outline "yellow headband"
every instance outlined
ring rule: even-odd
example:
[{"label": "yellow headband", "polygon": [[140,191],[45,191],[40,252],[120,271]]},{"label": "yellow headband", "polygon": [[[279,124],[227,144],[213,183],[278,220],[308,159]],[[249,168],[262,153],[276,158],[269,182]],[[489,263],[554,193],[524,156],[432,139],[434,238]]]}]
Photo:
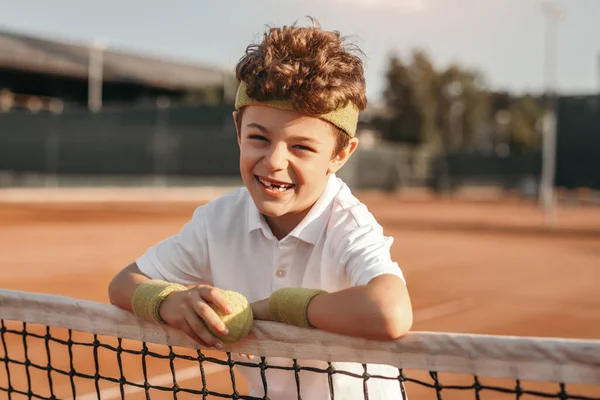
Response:
[{"label": "yellow headband", "polygon": [[[328,113],[316,116],[316,117],[329,122],[336,126],[345,132],[351,137],[355,136],[357,128],[359,114],[359,110],[354,103],[348,102],[346,105]],[[288,111],[295,111],[289,100],[280,100],[260,101],[250,98],[247,94],[247,85],[242,81],[239,86],[236,97],[235,106],[237,110],[249,105],[260,105]]]}]

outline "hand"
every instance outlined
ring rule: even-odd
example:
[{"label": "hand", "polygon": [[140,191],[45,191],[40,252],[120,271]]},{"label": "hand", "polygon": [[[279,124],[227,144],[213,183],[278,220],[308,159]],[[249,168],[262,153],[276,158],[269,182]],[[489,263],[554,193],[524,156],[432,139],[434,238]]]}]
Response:
[{"label": "hand", "polygon": [[216,312],[208,304],[213,303],[226,314],[230,314],[232,310],[231,306],[222,294],[219,289],[209,285],[203,284],[184,291],[174,292],[168,295],[161,305],[159,311],[161,318],[169,325],[179,329],[205,347],[213,347],[219,350],[223,350],[223,343],[208,330],[207,325],[212,327],[216,331],[220,332],[226,336],[228,333],[227,328]]},{"label": "hand", "polygon": [[272,320],[269,313],[269,298],[262,300],[252,303],[251,302],[251,306],[255,320],[264,320],[268,321]]}]

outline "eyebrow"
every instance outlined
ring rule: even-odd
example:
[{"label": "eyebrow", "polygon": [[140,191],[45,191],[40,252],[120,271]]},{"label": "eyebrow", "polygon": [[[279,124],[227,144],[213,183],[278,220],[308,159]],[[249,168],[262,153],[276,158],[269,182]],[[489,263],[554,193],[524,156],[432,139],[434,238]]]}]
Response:
[{"label": "eyebrow", "polygon": [[257,123],[253,122],[246,124],[247,129],[248,128],[255,128],[259,130],[264,133],[269,133],[268,129],[265,127]]},{"label": "eyebrow", "polygon": [[294,140],[302,142],[306,142],[315,144],[319,144],[321,143],[317,138],[302,136],[297,136],[293,137]]},{"label": "eyebrow", "polygon": [[[310,143],[313,144],[320,144],[321,142],[316,138],[305,136],[300,135],[298,136],[293,136],[293,139],[297,141]],[[259,130],[264,133],[270,133],[270,131],[265,127],[255,122],[251,122],[246,125],[247,128],[254,128]]]}]

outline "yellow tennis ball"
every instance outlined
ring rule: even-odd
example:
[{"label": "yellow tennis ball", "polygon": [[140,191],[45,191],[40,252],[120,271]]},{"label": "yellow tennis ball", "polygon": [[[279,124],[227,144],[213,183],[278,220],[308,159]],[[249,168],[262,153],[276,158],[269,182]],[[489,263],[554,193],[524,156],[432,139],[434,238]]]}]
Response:
[{"label": "yellow tennis ball", "polygon": [[210,307],[214,310],[225,324],[229,331],[229,335],[224,335],[208,326],[209,331],[224,342],[231,343],[235,342],[247,336],[253,325],[253,312],[247,299],[241,294],[237,292],[229,290],[221,290],[224,296],[232,307],[234,311],[230,314],[226,314],[216,305],[210,302]]}]

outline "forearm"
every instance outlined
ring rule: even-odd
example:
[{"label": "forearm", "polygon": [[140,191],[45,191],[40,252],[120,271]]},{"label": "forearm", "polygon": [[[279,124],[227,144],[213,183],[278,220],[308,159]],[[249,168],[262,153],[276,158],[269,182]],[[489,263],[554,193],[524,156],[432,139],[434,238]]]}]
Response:
[{"label": "forearm", "polygon": [[135,263],[132,263],[116,275],[110,283],[108,290],[110,303],[122,309],[132,312],[132,299],[135,291],[140,284],[150,279],[150,278],[141,272]]},{"label": "forearm", "polygon": [[400,337],[407,333],[412,325],[412,309],[406,288],[399,278],[388,276],[382,276],[375,279],[368,285],[351,288],[337,292],[324,294],[317,296],[310,302],[307,313],[309,321],[315,328],[344,335],[376,340],[392,340]]},{"label": "forearm", "polygon": [[[140,284],[152,279],[140,271],[136,263],[134,262],[125,268],[116,275],[110,283],[108,290],[110,303],[127,311],[133,312],[132,303],[133,295]],[[198,279],[195,285],[183,285],[189,288],[208,283],[204,280]]]}]

